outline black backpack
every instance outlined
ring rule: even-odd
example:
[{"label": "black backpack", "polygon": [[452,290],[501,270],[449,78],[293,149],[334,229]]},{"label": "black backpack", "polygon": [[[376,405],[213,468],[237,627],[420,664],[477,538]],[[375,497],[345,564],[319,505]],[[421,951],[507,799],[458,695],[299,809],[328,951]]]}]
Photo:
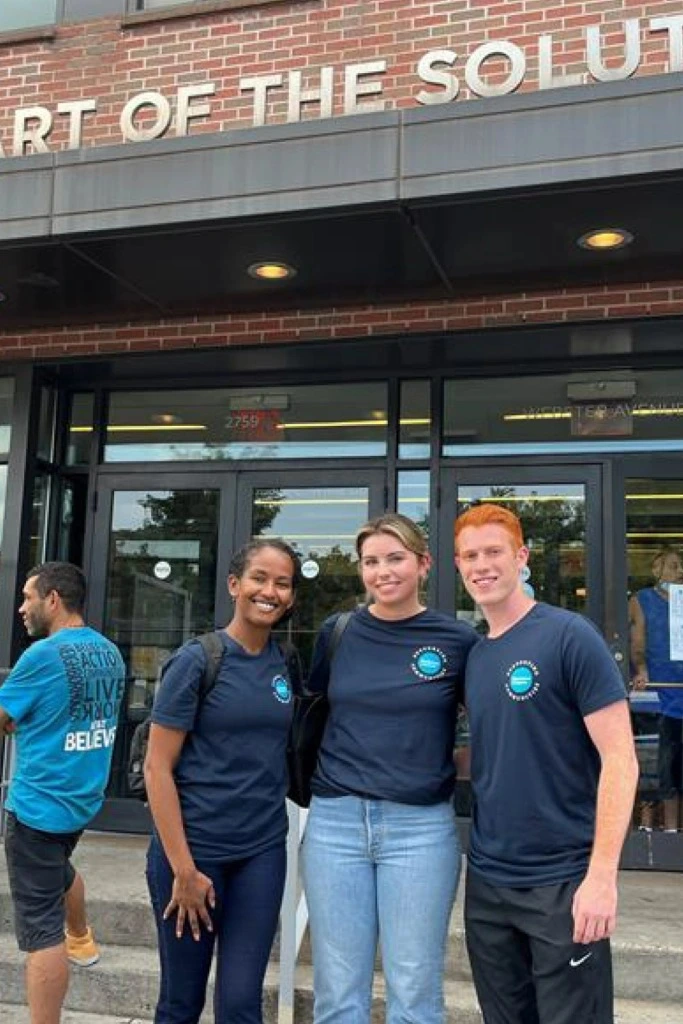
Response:
[{"label": "black backpack", "polygon": [[[147,798],[144,775],[144,763],[147,751],[151,722],[151,714],[138,724],[132,736],[128,762],[127,780],[130,796],[146,802]],[[198,642],[203,649],[205,657],[205,668],[200,684],[197,713],[215,684],[224,650],[224,645],[218,632],[214,631],[199,636],[187,642],[184,646]]]}]

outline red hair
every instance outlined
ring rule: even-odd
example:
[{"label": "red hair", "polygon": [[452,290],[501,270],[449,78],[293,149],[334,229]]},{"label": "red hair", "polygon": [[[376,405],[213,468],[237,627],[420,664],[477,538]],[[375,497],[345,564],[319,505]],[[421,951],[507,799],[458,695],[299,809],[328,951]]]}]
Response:
[{"label": "red hair", "polygon": [[462,531],[468,527],[481,527],[489,525],[500,526],[508,532],[515,549],[521,548],[524,544],[522,529],[520,520],[513,512],[501,505],[490,503],[481,503],[472,506],[456,518],[454,530],[456,550],[458,543],[458,539]]}]

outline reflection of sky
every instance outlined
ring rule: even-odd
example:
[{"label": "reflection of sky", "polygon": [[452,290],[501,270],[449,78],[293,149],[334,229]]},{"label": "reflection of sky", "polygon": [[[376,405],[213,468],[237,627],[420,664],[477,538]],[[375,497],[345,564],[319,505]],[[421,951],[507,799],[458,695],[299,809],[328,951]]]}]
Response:
[{"label": "reflection of sky", "polygon": [[[262,535],[280,535],[305,556],[312,552],[323,553],[336,546],[345,552],[353,553],[355,533],[368,517],[368,488],[280,488],[277,493],[283,501],[271,526],[263,531]],[[259,500],[258,490],[255,497]]]},{"label": "reflection of sky", "polygon": [[56,0],[16,0],[1,0],[2,6],[2,30],[20,29],[37,25],[54,24],[55,18]]},{"label": "reflection of sky", "polygon": [[201,442],[173,443],[157,442],[146,444],[109,443],[105,445],[104,461],[108,463],[128,462],[189,461],[201,461],[312,458],[336,456],[373,457],[386,455],[386,443],[382,441],[350,441],[288,442],[265,442],[220,444],[212,445]]},{"label": "reflection of sky", "polygon": [[123,530],[133,530],[141,528],[150,522],[148,511],[140,503],[151,497],[158,499],[168,498],[173,492],[169,491],[127,491],[123,490],[115,492],[112,516],[112,530],[116,531]]},{"label": "reflection of sky", "polygon": [[429,471],[408,471],[400,472],[398,476],[398,511],[418,522],[422,522],[429,513]]}]

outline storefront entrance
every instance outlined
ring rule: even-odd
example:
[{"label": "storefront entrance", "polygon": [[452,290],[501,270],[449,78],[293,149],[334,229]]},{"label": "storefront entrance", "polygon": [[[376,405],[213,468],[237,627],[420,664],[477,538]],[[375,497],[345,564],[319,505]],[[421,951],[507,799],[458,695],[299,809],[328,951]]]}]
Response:
[{"label": "storefront entrance", "polygon": [[107,802],[92,827],[105,830],[136,831],[149,827],[146,807],[129,798],[126,769],[131,738],[136,726],[148,715],[162,666],[172,651],[188,638],[226,623],[231,615],[226,584],[231,553],[252,537],[283,536],[301,553],[304,570],[296,611],[287,627],[306,659],[316,632],[325,617],[337,609],[356,605],[363,593],[354,563],[353,538],[360,523],[383,510],[384,474],[379,471],[330,472],[300,471],[265,473],[221,471],[177,474],[151,471],[100,476],[91,543],[89,620],[119,645],[128,669],[125,701],[116,742]]}]

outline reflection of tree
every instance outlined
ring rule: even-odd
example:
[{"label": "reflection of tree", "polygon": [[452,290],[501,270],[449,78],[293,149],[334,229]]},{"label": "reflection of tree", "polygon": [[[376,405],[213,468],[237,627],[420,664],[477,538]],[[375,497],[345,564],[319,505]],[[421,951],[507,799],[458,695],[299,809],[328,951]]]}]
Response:
[{"label": "reflection of tree", "polygon": [[197,556],[185,555],[175,558],[169,551],[169,558],[173,571],[170,583],[187,593],[192,611],[191,626],[194,633],[211,627],[213,623],[218,510],[218,491],[177,490],[162,495],[149,493],[137,503],[145,511],[144,520],[138,527],[115,530],[113,552],[122,541],[136,542],[135,554],[114,554],[109,586],[110,602],[108,617],[109,627],[119,634],[113,637],[124,643],[130,634],[144,637],[145,623],[131,622],[135,574],[152,577],[155,563],[164,555],[153,547],[154,542],[181,541],[189,547],[194,540]]},{"label": "reflection of tree", "polygon": [[260,536],[268,532],[282,509],[283,496],[281,490],[274,488],[267,489],[259,488],[255,495],[255,499],[252,511],[252,536]]},{"label": "reflection of tree", "polygon": [[304,558],[316,560],[320,573],[312,580],[302,580],[291,622],[292,636],[300,650],[306,663],[310,659],[315,635],[322,622],[334,612],[354,608],[362,597],[363,590],[354,553],[342,550],[340,545],[335,545],[325,553],[319,553],[314,550],[305,551]]}]

